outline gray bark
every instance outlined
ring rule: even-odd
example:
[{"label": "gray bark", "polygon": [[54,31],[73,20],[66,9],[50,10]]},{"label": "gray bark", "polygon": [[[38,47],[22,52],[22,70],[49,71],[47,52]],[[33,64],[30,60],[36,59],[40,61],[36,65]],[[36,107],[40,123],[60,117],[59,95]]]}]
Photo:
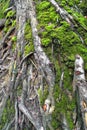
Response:
[{"label": "gray bark", "polygon": [[19,106],[19,108],[28,119],[30,120],[37,130],[43,130],[45,129],[41,126],[40,125],[38,121],[39,120],[34,120],[34,119],[31,115],[27,109],[23,104],[19,103],[18,108]]},{"label": "gray bark", "polygon": [[87,130],[87,84],[85,79],[84,66],[83,67],[84,63],[84,62],[81,56],[77,55],[76,56],[75,64],[74,77],[74,89],[76,97],[77,103],[77,112],[76,110],[77,114],[77,118],[76,125],[77,129],[83,130]]},{"label": "gray bark", "polygon": [[[53,129],[49,120],[48,122],[48,114],[45,122],[43,119],[43,114],[40,108],[39,98],[37,93],[37,89],[42,85],[43,78],[45,78],[47,83],[49,87],[49,94],[48,96],[51,102],[51,104],[50,115],[51,117],[52,111],[54,108],[53,89],[54,88],[55,76],[52,70],[51,65],[52,64],[46,55],[41,46],[41,43],[40,38],[38,35],[37,24],[37,20],[35,14],[35,8],[33,4],[33,0],[17,0],[19,1],[15,1],[15,3],[17,11],[17,23],[18,27],[17,40],[16,50],[13,55],[13,58],[11,66],[11,71],[9,75],[9,83],[8,87],[9,94],[11,98],[11,102],[12,100],[14,105],[15,103],[15,124],[14,129],[16,130],[20,128],[18,127],[22,128],[23,122],[23,121],[27,120],[31,122],[34,126],[36,130],[46,130],[46,120],[48,123],[48,125],[50,129]],[[30,19],[31,23],[32,34],[34,41],[33,40],[35,51],[34,56],[33,53],[32,52],[26,56],[24,58],[24,51],[25,43],[24,34],[26,19],[26,17]],[[5,36],[2,40],[0,44],[1,49],[7,38],[15,29],[16,28],[11,28],[11,29]],[[7,94],[6,98],[3,98],[4,102],[2,105],[3,105],[1,109],[1,117],[6,103],[8,96]],[[22,92],[21,96],[19,96],[17,91],[17,87],[20,87],[21,85]],[[33,56],[32,60],[30,57],[31,56],[32,58],[32,54]],[[4,59],[5,61],[7,57],[5,57]],[[33,59],[34,58],[35,62],[34,64]],[[29,62],[28,64],[27,60],[28,58]],[[38,81],[38,79],[42,80],[40,81]],[[3,59],[2,62],[1,62],[3,65]],[[19,120],[19,119],[21,119],[20,123]],[[42,76],[42,79],[39,79],[41,78]],[[46,116],[45,113],[44,116]],[[26,124],[28,123],[26,122],[25,122]],[[21,84],[20,82],[21,79]],[[34,67],[34,71],[33,69]],[[27,70],[28,68],[28,72]]]},{"label": "gray bark", "polygon": [[1,49],[4,45],[5,43],[5,41],[8,37],[15,29],[15,27],[12,27],[6,34],[0,43],[0,47]]},{"label": "gray bark", "polygon": [[39,35],[38,37],[37,22],[35,11],[35,9],[33,3],[33,1],[32,0],[28,0],[29,10],[29,16],[31,23],[32,32],[34,45],[35,53],[35,58],[39,66],[39,68],[46,80],[49,86],[49,96],[52,100],[54,106],[53,95],[53,89],[55,80],[55,76],[53,72],[52,71],[51,67],[50,67],[52,63],[50,61],[43,50],[41,46],[41,41]]}]

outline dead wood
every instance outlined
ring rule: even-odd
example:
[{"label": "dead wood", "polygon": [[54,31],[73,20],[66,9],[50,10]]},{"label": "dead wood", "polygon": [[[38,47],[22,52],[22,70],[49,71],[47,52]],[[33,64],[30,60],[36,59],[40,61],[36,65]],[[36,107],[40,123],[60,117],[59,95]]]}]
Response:
[{"label": "dead wood", "polygon": [[49,94],[52,99],[53,95],[52,97],[53,90],[55,78],[54,72],[53,74],[51,67],[50,68],[50,63],[51,65],[50,61],[43,50],[41,46],[41,41],[39,35],[38,37],[37,22],[35,11],[35,9],[33,3],[33,1],[32,0],[30,1],[31,0],[28,1],[29,9],[29,17],[31,21],[32,35],[33,35],[34,43],[35,53],[36,51],[35,56],[35,58],[39,66],[39,68],[42,73],[43,76],[44,74],[44,78],[45,77],[47,82],[49,86]]},{"label": "dead wood", "polygon": [[0,59],[0,64],[2,64],[5,60],[9,54],[9,52],[10,54],[9,49],[4,55],[2,59]]},{"label": "dead wood", "polygon": [[[11,100],[15,106],[15,130],[18,130],[20,127],[22,130],[24,120],[26,119],[32,123],[36,130],[46,130],[45,121],[43,121],[42,113],[41,112],[39,100],[40,100],[37,94],[37,86],[40,87],[38,79],[39,75],[38,74],[40,70],[43,79],[45,76],[45,78],[49,87],[49,96],[53,101],[53,90],[55,78],[55,76],[50,65],[51,64],[50,61],[43,50],[41,46],[41,44],[40,39],[38,35],[38,31],[36,27],[37,26],[37,22],[33,5],[33,1],[21,1],[19,0],[16,8],[17,10],[17,20],[19,27],[18,25],[17,41],[16,52],[14,52],[14,55],[11,66],[11,71],[9,74],[9,78],[8,93],[7,97],[4,101],[4,104],[2,101],[2,108],[4,108],[0,110],[1,114],[2,114],[5,107],[5,105],[9,95]],[[31,21],[32,35],[33,33],[35,51],[34,53],[34,57],[37,61],[36,65],[33,61],[32,58],[30,58],[33,54],[33,52],[24,57],[24,49],[25,45],[24,32],[26,20],[26,16],[28,16],[28,13]],[[11,28],[2,40],[0,46],[1,48],[1,50],[9,36],[15,29],[15,26],[14,28]],[[6,59],[8,55],[5,54],[10,51],[6,50],[3,52],[5,53],[1,63],[3,64],[3,63]],[[20,84],[22,91],[21,97],[19,97],[17,90],[17,89]],[[10,129],[10,127],[12,123],[10,122],[7,128]],[[28,62],[27,64],[27,60],[30,60],[29,64]],[[49,122],[49,126],[51,129],[51,125]],[[38,71],[38,72],[36,75],[36,71]],[[53,103],[52,101],[52,105],[54,105]],[[21,118],[21,122],[20,124],[20,120]],[[26,124],[28,123],[26,122],[25,122]]]},{"label": "dead wood", "polygon": [[31,52],[25,56],[21,61],[20,63],[20,67],[18,68],[21,68],[24,61],[28,59],[32,54],[33,56],[33,52]]},{"label": "dead wood", "polygon": [[0,48],[2,48],[5,44],[5,42],[8,37],[15,29],[15,27],[12,27],[6,34],[2,40],[0,44]]},{"label": "dead wood", "polygon": [[72,27],[74,27],[74,23],[75,23],[73,18],[70,14],[69,15],[67,11],[60,7],[56,1],[54,0],[49,0],[56,9],[56,10],[60,15],[62,18],[63,19],[69,23]]},{"label": "dead wood", "polygon": [[43,126],[39,124],[39,122],[38,118],[36,119],[33,118],[37,118],[33,116],[32,117],[31,111],[30,113],[28,109],[27,111],[27,109],[23,104],[19,102],[18,106],[20,111],[22,111],[22,112],[31,122],[35,127],[37,130],[44,130]]},{"label": "dead wood", "polygon": [[73,85],[74,89],[77,102],[76,104],[77,106],[77,111],[76,109],[77,116],[76,127],[78,130],[78,128],[80,129],[87,130],[87,84],[85,79],[84,66],[83,67],[84,63],[84,62],[81,56],[77,55],[76,56],[75,64],[74,77],[74,81]]},{"label": "dead wood", "polygon": [[1,101],[0,112],[0,120],[1,122],[1,118],[6,104],[7,103],[8,95],[5,95],[3,98],[2,103]]},{"label": "dead wood", "polygon": [[18,130],[18,121],[19,123],[18,114],[18,101],[16,101],[15,104],[15,130]]},{"label": "dead wood", "polygon": [[[19,26],[17,36],[17,50],[20,54],[20,56],[18,58],[19,61],[23,58],[24,54],[25,41],[24,38],[24,32],[26,20],[26,8],[25,1],[24,2],[20,1],[16,4],[17,8],[16,6],[17,10],[16,13],[17,11],[17,21]],[[23,7],[24,5],[25,7]]]}]

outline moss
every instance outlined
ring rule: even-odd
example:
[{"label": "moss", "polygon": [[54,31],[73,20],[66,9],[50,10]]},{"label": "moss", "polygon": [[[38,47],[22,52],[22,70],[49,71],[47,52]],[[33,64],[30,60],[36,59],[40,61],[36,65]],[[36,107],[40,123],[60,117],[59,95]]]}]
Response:
[{"label": "moss", "polygon": [[12,38],[12,42],[16,42],[17,40],[17,36],[13,36]]},{"label": "moss", "polygon": [[5,9],[7,9],[9,5],[9,1],[11,0],[1,0],[0,3],[0,11],[1,9],[0,13],[0,17],[1,19],[5,17],[4,14]]},{"label": "moss", "polygon": [[[75,106],[75,99],[72,99],[72,95],[73,89],[72,84],[73,76],[74,64],[75,56],[77,53],[82,55],[83,53],[83,56],[86,52],[84,45],[82,45],[78,34],[77,34],[72,30],[70,26],[67,22],[62,20],[60,16],[56,13],[54,8],[50,5],[44,9],[42,13],[42,7],[38,6],[38,3],[37,5],[37,16],[39,23],[38,30],[39,28],[39,35],[41,38],[42,44],[44,49],[50,60],[54,63],[55,73],[56,76],[54,90],[55,106],[55,110],[52,115],[52,125],[54,129],[62,128],[60,128],[61,124],[61,119],[60,121],[61,114],[65,114],[66,112],[66,116],[70,129],[73,129],[74,127],[72,116]],[[63,88],[59,88],[61,87],[59,86],[62,70],[64,70]],[[67,3],[72,6],[73,1],[67,2],[69,1],[62,1],[63,7]],[[73,13],[71,9],[68,6],[67,9],[71,14]],[[67,90],[70,94],[71,92],[71,100],[69,99],[69,95],[67,94]],[[53,45],[53,51],[52,48],[52,43]],[[57,1],[60,3],[61,3],[59,0]],[[52,54],[53,52],[53,56],[52,58]],[[82,31],[82,28],[81,29]]]},{"label": "moss", "polygon": [[42,45],[46,47],[47,46],[51,43],[51,39],[49,38],[44,38],[40,41],[42,41]]},{"label": "moss", "polygon": [[12,23],[10,19],[7,19],[5,23],[5,25],[6,27],[10,25]]},{"label": "moss", "polygon": [[25,32],[24,36],[26,41],[26,43],[24,51],[25,55],[29,54],[30,52],[34,51],[33,39],[32,38],[32,33],[31,29],[30,24],[28,21],[25,26]]},{"label": "moss", "polygon": [[45,86],[44,91],[43,89],[43,94],[41,89],[38,89],[38,94],[40,99],[40,103],[42,107],[44,104],[45,99],[47,99],[48,91],[48,86]]},{"label": "moss", "polygon": [[14,106],[11,102],[9,98],[5,107],[4,110],[1,121],[0,128],[1,130],[3,128],[7,121],[8,124],[12,119],[14,116],[14,111],[15,113]]},{"label": "moss", "polygon": [[[16,18],[14,16],[15,16],[15,11],[10,11],[7,13],[7,15],[6,15],[6,22],[5,22],[5,26],[4,29],[3,29],[6,34],[12,26],[13,27],[16,26]],[[14,17],[14,18],[13,18]]]},{"label": "moss", "polygon": [[6,18],[13,18],[15,16],[16,12],[12,10],[8,12],[6,16]]},{"label": "moss", "polygon": [[13,20],[12,22],[12,26],[13,28],[16,24],[16,20]]},{"label": "moss", "polygon": [[27,44],[25,47],[24,54],[25,52],[25,55],[29,54],[29,53],[34,51],[34,46],[31,42],[31,44]]},{"label": "moss", "polygon": [[3,29],[5,33],[7,33],[9,28],[8,27],[4,27],[4,29]]},{"label": "moss", "polygon": [[38,7],[40,10],[41,11],[45,9],[49,8],[50,4],[50,2],[48,2],[44,0],[45,1],[42,1],[39,5],[38,3]]}]

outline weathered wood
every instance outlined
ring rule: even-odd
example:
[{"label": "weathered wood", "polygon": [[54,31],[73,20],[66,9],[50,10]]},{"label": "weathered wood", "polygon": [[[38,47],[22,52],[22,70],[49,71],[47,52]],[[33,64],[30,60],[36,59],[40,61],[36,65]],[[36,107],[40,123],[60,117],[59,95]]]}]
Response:
[{"label": "weathered wood", "polygon": [[76,97],[77,102],[76,106],[77,104],[76,114],[77,112],[77,118],[76,125],[77,129],[86,130],[87,130],[87,84],[85,78],[84,67],[83,69],[84,62],[81,56],[80,55],[76,55],[75,65],[74,76],[74,89]]},{"label": "weathered wood", "polygon": [[[28,73],[29,71],[26,73],[27,69],[25,71],[24,68],[26,61],[26,59],[29,58],[29,55],[25,57],[24,56],[24,48],[25,46],[24,33],[26,18],[26,10],[28,6],[27,0],[25,1],[21,0],[21,1],[16,2],[17,8],[16,6],[17,10],[17,22],[19,26],[18,30],[17,39],[17,50],[20,55],[17,57],[18,61],[22,61],[21,62],[19,66],[19,69],[22,69],[18,71],[22,71],[22,75],[21,73],[22,79],[21,77],[22,81],[22,85],[23,89],[21,97],[21,100],[18,105],[19,109],[19,112],[22,112],[27,119],[32,123],[37,130],[43,130],[42,120],[40,116],[41,116],[40,110],[39,106],[40,107],[39,103],[37,107],[38,97],[37,99],[37,103],[36,101],[35,103],[36,99],[30,99],[30,95],[28,93],[30,89],[30,87],[28,83],[30,83],[31,84],[29,80],[30,75],[29,74],[31,73]],[[28,103],[28,100],[31,100],[31,103]],[[35,90],[33,89],[32,91],[34,90],[34,93],[32,94],[35,94]],[[29,111],[31,108],[31,112]],[[29,8],[28,11],[29,13]],[[34,86],[32,86],[33,87],[34,89]],[[32,104],[32,109],[31,107]],[[27,90],[28,88],[28,92]],[[21,105],[20,103],[21,101]],[[25,106],[26,104],[26,108]],[[39,112],[38,110],[39,108]],[[19,116],[21,116],[20,114]],[[36,98],[36,95],[35,96]]]},{"label": "weathered wood", "polygon": [[2,64],[5,60],[9,54],[9,52],[10,54],[9,49],[4,55],[2,59],[0,59],[0,64]]},{"label": "weathered wood", "polygon": [[7,103],[8,95],[5,95],[3,98],[2,103],[0,107],[0,120],[1,122],[1,118],[6,104]]},{"label": "weathered wood", "polygon": [[[17,36],[17,50],[19,53],[20,54],[18,58],[20,62],[21,58],[23,58],[24,52],[25,43],[24,36],[24,32],[26,20],[26,8],[28,7],[25,5],[25,1],[21,1],[23,0],[19,1],[18,1],[16,5],[16,7],[17,11],[16,9],[17,15],[17,22],[19,26]],[[26,6],[24,7],[23,8],[24,5]]]},{"label": "weathered wood", "polygon": [[21,111],[22,111],[25,116],[29,119],[34,126],[35,126],[36,130],[43,130],[45,129],[41,126],[39,124],[38,120],[36,121],[31,115],[31,114],[23,104],[19,102],[18,106],[20,110]]},{"label": "weathered wood", "polygon": [[15,29],[15,27],[12,27],[6,34],[0,43],[0,47],[1,49],[3,45],[4,47],[5,41],[8,37]]},{"label": "weathered wood", "polygon": [[18,130],[18,101],[15,101],[15,130]]},{"label": "weathered wood", "polygon": [[33,4],[33,1],[32,0],[28,0],[29,10],[29,17],[31,21],[31,25],[33,38],[34,46],[36,54],[35,52],[35,58],[39,66],[39,68],[42,73],[46,79],[47,82],[49,86],[49,93],[50,97],[54,97],[52,96],[54,84],[55,80],[55,76],[53,72],[52,71],[51,67],[50,66],[51,62],[50,61],[43,50],[41,46],[41,41],[39,35],[38,37],[37,22],[35,11],[35,8]]},{"label": "weathered wood", "polygon": [[63,88],[63,84],[64,76],[64,70],[63,70],[61,75],[60,82],[60,88]]},{"label": "weathered wood", "polygon": [[23,81],[23,86],[21,99],[22,104],[24,104],[27,96],[28,86],[26,78],[22,79]]},{"label": "weathered wood", "polygon": [[28,54],[21,60],[19,68],[21,68],[24,61],[28,59],[32,54],[33,56],[33,52],[31,52]]}]

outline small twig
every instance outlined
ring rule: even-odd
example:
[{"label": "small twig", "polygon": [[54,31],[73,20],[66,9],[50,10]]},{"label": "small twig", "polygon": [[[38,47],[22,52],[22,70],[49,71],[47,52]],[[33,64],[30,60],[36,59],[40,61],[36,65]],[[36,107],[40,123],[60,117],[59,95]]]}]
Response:
[{"label": "small twig", "polygon": [[16,99],[15,106],[15,130],[18,130],[18,101]]},{"label": "small twig", "polygon": [[31,58],[30,59],[31,63],[32,63],[37,70],[38,70],[38,68],[35,64]]}]

